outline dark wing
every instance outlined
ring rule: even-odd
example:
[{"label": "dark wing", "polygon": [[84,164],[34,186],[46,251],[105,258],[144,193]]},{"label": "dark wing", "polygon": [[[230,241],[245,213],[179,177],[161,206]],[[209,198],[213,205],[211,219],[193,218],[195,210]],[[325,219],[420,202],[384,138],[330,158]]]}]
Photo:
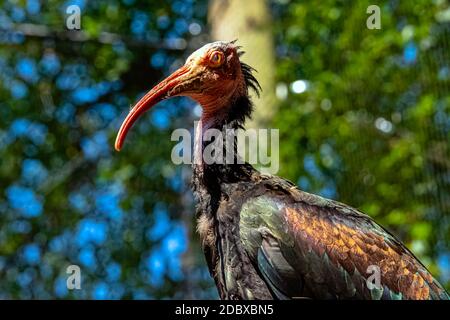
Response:
[{"label": "dark wing", "polygon": [[281,299],[301,297],[308,297],[322,299],[449,299],[448,295],[442,287],[408,249],[393,236],[367,216],[343,204],[306,193],[292,187],[282,192],[267,192],[263,195],[249,199],[241,208],[240,234],[243,244],[257,268],[274,294]]}]

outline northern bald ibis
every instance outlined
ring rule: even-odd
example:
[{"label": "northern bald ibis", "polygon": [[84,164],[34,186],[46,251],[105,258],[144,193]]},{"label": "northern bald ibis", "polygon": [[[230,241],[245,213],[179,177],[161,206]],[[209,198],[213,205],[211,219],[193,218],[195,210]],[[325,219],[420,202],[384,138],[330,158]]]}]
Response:
[{"label": "northern bald ibis", "polygon": [[[347,205],[302,191],[292,183],[282,178],[262,174],[248,164],[221,162],[207,163],[201,160],[193,165],[193,191],[197,200],[198,230],[208,265],[222,299],[289,299],[302,298],[325,299],[448,299],[449,295],[424,266],[397,238],[366,215]],[[162,100],[177,96],[187,96],[197,101],[202,107],[202,114],[196,136],[195,153],[202,159],[202,152],[207,144],[202,138],[202,131],[213,128],[223,131],[240,128],[252,113],[252,103],[249,97],[249,88],[259,93],[260,88],[251,67],[240,61],[241,50],[234,42],[215,42],[206,45],[194,52],[183,66],[148,92],[132,109],[124,121],[118,134],[115,147],[118,151],[122,148],[126,134],[140,115]],[[368,281],[377,269],[380,273],[379,284]]]}]

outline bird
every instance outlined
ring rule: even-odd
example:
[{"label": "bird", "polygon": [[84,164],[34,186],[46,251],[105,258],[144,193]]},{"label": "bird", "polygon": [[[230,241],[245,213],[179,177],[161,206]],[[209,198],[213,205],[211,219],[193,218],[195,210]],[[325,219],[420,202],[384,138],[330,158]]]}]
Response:
[{"label": "bird", "polygon": [[[203,110],[195,132],[194,154],[197,160],[193,162],[192,188],[197,204],[196,209],[197,229],[210,273],[216,284],[220,298],[228,300],[258,300],[323,299],[344,300],[348,299],[369,300],[448,300],[450,295],[406,246],[392,234],[367,215],[345,204],[303,191],[288,180],[272,175],[261,173],[247,163],[240,160],[234,151],[232,161],[225,161],[226,150],[236,151],[236,139],[227,144],[225,138],[228,131],[241,129],[252,112],[253,106],[250,89],[259,94],[261,88],[255,76],[255,70],[241,60],[243,52],[235,41],[219,41],[206,44],[192,53],[181,67],[154,87],[140,99],[130,111],[120,127],[115,143],[115,149],[120,152],[129,130],[141,115],[162,100],[177,96],[186,96],[196,101]],[[214,156],[216,161],[205,161],[202,154],[211,142],[204,139],[204,133],[212,128],[225,134],[218,136],[216,143],[222,142],[223,152],[217,152]]]}]

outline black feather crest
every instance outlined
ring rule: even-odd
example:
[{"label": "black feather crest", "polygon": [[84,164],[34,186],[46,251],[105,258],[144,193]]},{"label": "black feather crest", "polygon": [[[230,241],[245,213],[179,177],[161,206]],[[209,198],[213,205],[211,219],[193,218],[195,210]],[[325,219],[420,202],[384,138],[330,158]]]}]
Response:
[{"label": "black feather crest", "polygon": [[241,62],[241,67],[245,82],[247,87],[252,89],[256,93],[259,98],[260,94],[261,89],[262,90],[260,85],[256,78],[254,77],[253,72],[257,72],[254,68],[245,63]]},{"label": "black feather crest", "polygon": [[[241,67],[247,88],[251,88],[257,95],[259,97],[260,97],[260,93],[262,89],[259,83],[255,77],[254,78],[253,72],[257,72],[258,71],[249,65],[241,61]],[[237,39],[234,40],[229,42],[234,45],[236,50],[239,57],[240,59],[245,53],[245,51],[241,50],[239,50],[243,48],[242,47],[234,44],[239,40]]]}]

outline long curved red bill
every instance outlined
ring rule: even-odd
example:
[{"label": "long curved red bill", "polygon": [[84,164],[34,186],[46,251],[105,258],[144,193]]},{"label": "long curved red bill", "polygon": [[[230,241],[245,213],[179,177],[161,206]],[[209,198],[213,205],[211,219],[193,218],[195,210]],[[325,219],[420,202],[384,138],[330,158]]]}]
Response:
[{"label": "long curved red bill", "polygon": [[170,91],[178,84],[182,81],[181,77],[186,74],[190,70],[185,66],[184,65],[149,91],[144,97],[139,100],[133,108],[132,108],[120,127],[115,143],[115,148],[118,152],[121,150],[127,134],[130,129],[136,121],[141,115],[159,102],[171,96]]}]

